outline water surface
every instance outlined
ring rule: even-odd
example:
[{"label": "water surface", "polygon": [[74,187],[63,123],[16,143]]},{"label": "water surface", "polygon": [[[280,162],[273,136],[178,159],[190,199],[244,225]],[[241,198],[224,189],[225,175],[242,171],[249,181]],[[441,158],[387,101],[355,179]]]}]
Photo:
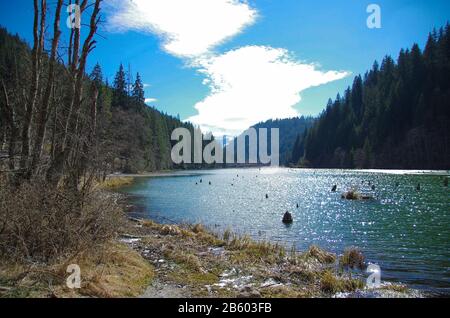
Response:
[{"label": "water surface", "polygon": [[[149,218],[162,223],[201,223],[219,231],[230,229],[241,234],[249,234],[255,239],[275,241],[304,250],[314,244],[339,254],[347,247],[354,246],[363,250],[368,260],[381,266],[383,280],[406,283],[411,286],[429,292],[450,295],[450,189],[443,185],[442,176],[426,175],[406,175],[402,172],[323,170],[264,169],[230,169],[189,173],[185,175],[150,178],[138,178],[136,184],[122,190],[132,195],[133,202],[138,207],[133,213],[136,217]],[[375,200],[360,202],[342,200],[341,193],[352,188],[358,189],[361,193],[373,196]],[[294,223],[290,226],[283,225],[281,219],[286,210],[294,215]],[[332,194],[331,189],[334,184],[338,184],[338,191]],[[416,190],[418,183],[422,190]]]}]

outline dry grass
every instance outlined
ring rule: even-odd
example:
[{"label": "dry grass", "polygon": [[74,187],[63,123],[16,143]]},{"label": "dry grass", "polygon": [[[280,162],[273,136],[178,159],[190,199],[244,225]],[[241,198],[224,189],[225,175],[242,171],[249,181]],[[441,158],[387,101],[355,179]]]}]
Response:
[{"label": "dry grass", "polygon": [[25,183],[17,188],[3,184],[0,188],[0,258],[23,262],[44,262],[51,263],[76,255],[81,251],[93,248],[115,238],[124,220],[122,209],[108,196],[100,191],[83,189],[75,189],[53,188],[43,182],[36,181],[32,183]]},{"label": "dry grass", "polygon": [[240,264],[264,263],[273,264],[279,263],[284,261],[287,254],[285,248],[282,246],[265,241],[257,242],[253,240],[248,236],[244,236],[240,237],[235,235],[231,241],[226,245],[232,252],[231,261]]},{"label": "dry grass", "polygon": [[106,180],[98,184],[98,187],[102,189],[116,189],[124,186],[128,186],[134,183],[134,178],[132,177],[107,177]]},{"label": "dry grass", "polygon": [[[2,280],[11,288],[6,294],[0,295],[4,297],[30,297],[37,298],[44,297],[73,298],[89,296],[106,298],[119,297],[136,297],[142,293],[154,277],[153,267],[136,252],[124,245],[112,242],[95,251],[91,250],[81,253],[76,257],[57,264],[49,265],[22,265],[15,263],[5,263],[0,266],[0,283]],[[66,269],[71,264],[76,264],[80,266],[81,272],[81,289],[69,289],[66,285],[66,279],[70,274],[66,273]]]},{"label": "dry grass", "polygon": [[[0,266],[0,286],[5,285],[3,297],[78,297],[82,296],[101,297],[128,297],[137,296],[147,284],[153,274],[151,266],[136,252],[124,245],[115,243],[119,233],[126,223],[122,209],[106,192],[90,187],[69,188],[64,186],[52,187],[44,182],[35,180],[16,187],[5,183],[1,184],[0,191]],[[65,272],[69,264],[78,264],[81,268],[82,289],[71,290],[66,287],[66,279],[70,274]]]},{"label": "dry grass", "polygon": [[352,247],[345,250],[344,255],[341,256],[339,261],[341,266],[344,267],[352,269],[358,269],[362,270],[366,269],[365,258],[362,252],[358,249],[354,247]]},{"label": "dry grass", "polygon": [[394,291],[392,292],[403,293],[407,293],[409,290],[407,286],[398,284],[390,284],[382,287],[383,290]]},{"label": "dry grass", "polygon": [[100,255],[90,255],[72,261],[79,262],[84,279],[84,283],[79,291],[81,295],[96,297],[137,297],[144,291],[154,277],[153,267],[136,252],[123,244],[114,243],[109,247]]},{"label": "dry grass", "polygon": [[327,252],[314,245],[309,248],[308,252],[306,252],[305,256],[311,258],[315,259],[321,263],[324,264],[334,264],[336,261],[336,256],[333,254]]},{"label": "dry grass", "polygon": [[320,288],[324,293],[333,295],[334,294],[342,292],[352,292],[363,288],[364,284],[361,280],[343,277],[339,277],[335,274],[330,271],[325,271],[322,275],[320,282]]},{"label": "dry grass", "polygon": [[197,256],[193,254],[188,251],[176,250],[168,250],[163,254],[166,258],[171,260],[180,265],[184,266],[184,267],[193,271],[200,271],[202,267],[200,260]]}]

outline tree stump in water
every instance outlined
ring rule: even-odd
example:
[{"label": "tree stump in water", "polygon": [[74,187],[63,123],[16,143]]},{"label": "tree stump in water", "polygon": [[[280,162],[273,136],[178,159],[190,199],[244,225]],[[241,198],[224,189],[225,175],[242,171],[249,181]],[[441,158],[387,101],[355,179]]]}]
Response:
[{"label": "tree stump in water", "polygon": [[287,212],[286,212],[283,217],[282,223],[283,222],[285,224],[292,224],[293,222],[293,218],[291,213]]}]

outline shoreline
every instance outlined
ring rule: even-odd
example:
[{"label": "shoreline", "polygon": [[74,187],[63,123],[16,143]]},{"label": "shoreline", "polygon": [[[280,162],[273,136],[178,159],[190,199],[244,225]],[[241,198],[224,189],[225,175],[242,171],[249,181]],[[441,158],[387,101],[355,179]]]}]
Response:
[{"label": "shoreline", "polygon": [[208,231],[201,225],[162,225],[149,220],[129,219],[131,233],[120,240],[137,252],[154,266],[155,275],[153,280],[141,297],[150,298],[164,297],[185,298],[316,298],[373,298],[423,298],[422,294],[415,290],[410,289],[405,285],[385,282],[378,288],[371,289],[366,287],[363,277],[357,277],[349,271],[343,269],[345,257],[333,254],[314,246],[303,252],[289,251],[278,244],[254,241],[247,236],[238,236],[228,231],[221,236]]},{"label": "shoreline", "polygon": [[[155,267],[155,278],[142,296],[152,298],[162,297],[189,298],[193,297],[272,298],[323,297],[332,298],[425,298],[424,294],[403,284],[384,281],[379,288],[371,289],[365,286],[363,265],[358,272],[348,269],[346,263],[356,263],[353,257],[365,259],[363,254],[356,250],[348,249],[342,256],[323,250],[319,247],[312,246],[306,251],[289,250],[278,243],[255,240],[246,235],[242,236],[233,233],[228,230],[222,233],[207,230],[203,225],[171,224],[160,224],[150,219],[139,219],[128,216],[129,232],[133,234],[122,237],[122,241],[138,252]],[[205,276],[197,281],[190,276],[197,272]],[[122,193],[123,203],[130,205],[128,196]],[[164,249],[169,245],[169,251]],[[194,270],[190,268],[194,263]],[[275,291],[270,290],[275,286]]]},{"label": "shoreline", "polygon": [[[431,176],[450,177],[450,170],[417,170],[413,169],[409,170],[395,169],[342,169],[332,168],[328,169],[324,168],[304,168],[282,167],[261,167],[260,170],[270,171],[270,169],[277,169],[289,171],[291,170],[300,171],[334,171],[345,172],[368,173],[379,174],[398,175],[421,176]],[[117,173],[108,175],[107,178],[141,178],[164,177],[169,177],[198,176],[209,172],[210,173],[221,170],[230,170],[234,169],[237,170],[260,169],[253,167],[249,168],[239,167],[234,168],[223,168],[209,169],[187,170],[173,170],[157,172],[146,172],[133,174]]]}]

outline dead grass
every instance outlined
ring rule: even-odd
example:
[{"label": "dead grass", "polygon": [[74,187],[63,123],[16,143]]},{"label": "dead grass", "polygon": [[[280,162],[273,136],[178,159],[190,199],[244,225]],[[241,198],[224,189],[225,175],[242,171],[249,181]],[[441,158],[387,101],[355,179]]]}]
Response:
[{"label": "dead grass", "polygon": [[98,187],[102,189],[107,189],[111,190],[112,189],[116,189],[124,186],[128,186],[134,183],[134,178],[132,177],[116,177],[112,176],[114,177],[107,177],[105,181],[98,183]]},{"label": "dead grass", "polygon": [[384,290],[393,291],[393,292],[402,293],[407,293],[409,290],[407,286],[406,285],[394,284],[388,284],[390,285],[385,285],[381,288]]},{"label": "dead grass", "polygon": [[285,298],[304,298],[309,296],[309,294],[308,293],[304,291],[298,290],[284,286],[281,286],[277,287],[265,288],[261,290],[261,294],[262,298],[274,299]]},{"label": "dead grass", "polygon": [[[12,288],[1,297],[31,297],[35,298],[52,297],[61,298],[96,297],[106,298],[123,297],[136,297],[142,293],[154,277],[153,267],[136,252],[125,245],[111,241],[111,244],[95,251],[90,250],[59,264],[26,266],[15,263],[5,263],[0,266],[0,282]],[[70,264],[76,264],[80,266],[81,272],[81,289],[69,289],[66,285],[66,279],[70,274],[65,271]]]},{"label": "dead grass", "polygon": [[248,236],[244,236],[240,237],[235,235],[231,241],[227,244],[227,248],[229,248],[232,252],[231,261],[240,264],[246,263],[249,264],[261,262],[271,264],[279,263],[285,260],[287,254],[285,248],[282,246],[265,241],[257,242],[253,240]]},{"label": "dead grass", "polygon": [[308,251],[305,255],[307,257],[315,259],[321,263],[322,264],[334,264],[336,261],[336,255],[327,252],[323,250],[318,247],[314,245],[310,247]]},{"label": "dead grass", "polygon": [[356,269],[364,270],[366,267],[364,254],[357,248],[353,247],[350,248],[346,249],[344,253],[340,258],[340,266],[345,268]]},{"label": "dead grass", "polygon": [[320,282],[320,288],[324,293],[333,295],[337,293],[344,292],[353,292],[364,287],[364,283],[360,280],[349,277],[339,277],[334,273],[328,270],[323,273]]},{"label": "dead grass", "polygon": [[137,297],[144,291],[154,277],[153,267],[136,252],[122,244],[114,243],[100,255],[87,255],[73,261],[78,262],[82,270],[82,274],[85,280],[80,291],[81,295],[96,297],[104,297],[108,298],[119,297]]},{"label": "dead grass", "polygon": [[164,253],[164,254],[167,259],[171,260],[180,265],[192,271],[200,271],[202,267],[202,265],[199,258],[195,255],[191,253],[186,251],[176,250],[169,250]]},{"label": "dead grass", "polygon": [[40,262],[53,263],[77,254],[81,251],[92,248],[114,239],[123,223],[124,217],[122,210],[109,196],[99,190],[58,188],[51,187],[46,182],[34,181],[30,183],[25,183],[17,187],[1,184],[0,190],[0,258],[20,262]]}]

